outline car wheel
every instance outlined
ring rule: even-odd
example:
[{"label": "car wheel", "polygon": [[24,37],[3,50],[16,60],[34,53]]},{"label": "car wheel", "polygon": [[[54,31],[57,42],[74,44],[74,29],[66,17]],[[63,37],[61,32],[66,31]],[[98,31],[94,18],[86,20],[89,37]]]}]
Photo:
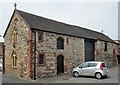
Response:
[{"label": "car wheel", "polygon": [[78,72],[74,72],[73,75],[75,77],[79,77],[79,73]]},{"label": "car wheel", "polygon": [[100,73],[96,73],[95,76],[95,78],[100,79],[102,78],[102,74]]}]

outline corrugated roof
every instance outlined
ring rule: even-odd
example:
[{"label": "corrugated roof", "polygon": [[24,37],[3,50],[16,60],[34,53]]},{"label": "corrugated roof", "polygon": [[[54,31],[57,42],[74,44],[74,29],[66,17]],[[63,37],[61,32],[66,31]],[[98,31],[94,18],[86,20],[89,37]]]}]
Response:
[{"label": "corrugated roof", "polygon": [[98,40],[101,40],[111,42],[115,42],[107,36],[102,33],[90,30],[85,28],[72,25],[69,25],[64,23],[49,19],[39,16],[35,15],[25,12],[18,10],[17,10],[18,12],[24,19],[30,27],[36,29],[46,31],[57,33],[63,34],[71,36],[86,38]]}]

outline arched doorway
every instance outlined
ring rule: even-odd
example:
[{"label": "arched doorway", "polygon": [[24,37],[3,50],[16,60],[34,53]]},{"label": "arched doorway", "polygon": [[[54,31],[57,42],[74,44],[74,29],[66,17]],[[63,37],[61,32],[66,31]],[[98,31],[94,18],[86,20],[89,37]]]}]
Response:
[{"label": "arched doorway", "polygon": [[64,56],[60,55],[57,57],[57,74],[64,73]]}]

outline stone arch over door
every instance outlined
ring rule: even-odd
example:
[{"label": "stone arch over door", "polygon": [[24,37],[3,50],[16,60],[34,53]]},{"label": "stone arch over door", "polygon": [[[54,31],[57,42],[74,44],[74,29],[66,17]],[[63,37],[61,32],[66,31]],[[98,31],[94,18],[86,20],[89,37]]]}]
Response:
[{"label": "stone arch over door", "polygon": [[63,55],[59,55],[58,57],[57,55],[57,74],[65,73],[64,72],[64,56]]}]

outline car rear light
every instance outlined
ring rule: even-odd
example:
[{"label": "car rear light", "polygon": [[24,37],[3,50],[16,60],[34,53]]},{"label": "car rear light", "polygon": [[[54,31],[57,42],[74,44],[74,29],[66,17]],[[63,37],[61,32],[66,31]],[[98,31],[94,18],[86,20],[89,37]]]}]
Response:
[{"label": "car rear light", "polygon": [[103,70],[102,66],[102,62],[100,65],[100,69]]}]

